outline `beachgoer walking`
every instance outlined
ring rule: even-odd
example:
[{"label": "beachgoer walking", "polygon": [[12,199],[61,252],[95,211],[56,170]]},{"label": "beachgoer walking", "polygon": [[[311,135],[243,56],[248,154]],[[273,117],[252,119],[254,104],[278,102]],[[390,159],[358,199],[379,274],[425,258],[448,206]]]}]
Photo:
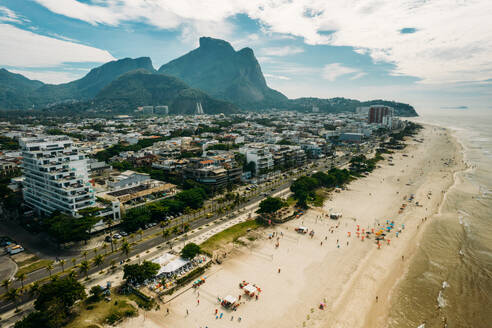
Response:
[{"label": "beachgoer walking", "polygon": [[167,314],[169,314],[169,308],[166,309]]},{"label": "beachgoer walking", "polygon": [[376,296],[376,302],[378,302],[378,296]]},{"label": "beachgoer walking", "polygon": [[280,267],[279,269],[278,267],[278,273],[282,272],[281,271]]},{"label": "beachgoer walking", "polygon": [[190,314],[189,313],[188,309],[186,309],[186,315]]},{"label": "beachgoer walking", "polygon": [[198,298],[197,300],[197,305],[201,304],[200,303],[200,300]]}]

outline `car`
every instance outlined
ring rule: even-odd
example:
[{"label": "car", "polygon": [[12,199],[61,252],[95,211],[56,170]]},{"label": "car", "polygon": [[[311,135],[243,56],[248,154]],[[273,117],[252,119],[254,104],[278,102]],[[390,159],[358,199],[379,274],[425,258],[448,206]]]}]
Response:
[{"label": "car", "polygon": [[157,225],[157,223],[153,222],[149,224],[151,228],[152,227],[153,227]]},{"label": "car", "polygon": [[128,236],[128,234],[124,231],[120,231],[119,234],[124,237]]},{"label": "car", "polygon": [[108,235],[109,236],[106,236],[104,240],[106,241],[104,242],[111,242],[112,241],[112,237]]},{"label": "car", "polygon": [[113,235],[113,238],[116,239],[120,239],[123,237],[119,234],[117,233]]},{"label": "car", "polygon": [[147,229],[151,227],[150,224],[145,224],[144,229]]}]

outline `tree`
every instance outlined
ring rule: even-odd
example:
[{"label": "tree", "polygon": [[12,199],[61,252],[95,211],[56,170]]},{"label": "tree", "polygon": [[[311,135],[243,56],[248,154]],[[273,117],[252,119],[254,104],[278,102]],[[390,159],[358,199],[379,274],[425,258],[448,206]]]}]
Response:
[{"label": "tree", "polygon": [[49,273],[50,277],[52,276],[52,271],[54,268],[52,264],[51,263],[47,265],[46,268],[46,269]]},{"label": "tree", "polygon": [[[35,327],[61,327],[66,322],[69,317],[71,308],[76,301],[86,297],[85,288],[79,282],[74,279],[69,277],[55,280],[40,287],[39,290],[39,294],[34,304],[35,309],[44,315],[45,324]],[[27,328],[32,326],[23,326]]]},{"label": "tree", "polygon": [[8,279],[6,279],[2,281],[2,287],[4,287],[6,291],[7,293],[11,284],[11,281]]},{"label": "tree", "polygon": [[86,251],[84,251],[82,254],[84,257],[87,262],[87,258],[88,252]]},{"label": "tree", "polygon": [[60,244],[73,241],[85,241],[90,238],[90,231],[93,225],[98,221],[98,217],[89,217],[75,218],[69,215],[58,212],[54,212],[51,216],[43,220],[44,225],[48,234],[52,236]]},{"label": "tree", "polygon": [[16,311],[18,311],[18,301],[17,303],[19,296],[19,289],[15,288],[13,288],[9,290],[8,291],[4,296],[5,299],[9,302],[13,302],[15,305]]},{"label": "tree", "polygon": [[192,208],[197,209],[203,206],[203,203],[206,198],[206,195],[205,190],[199,187],[196,187],[191,189],[183,191],[177,194],[175,197],[177,200],[182,202],[188,206]]},{"label": "tree", "polygon": [[140,284],[147,280],[152,278],[158,273],[160,266],[159,264],[148,261],[145,261],[141,264],[125,265],[123,270],[124,274],[123,278],[129,282],[137,284]]},{"label": "tree", "polygon": [[24,282],[26,278],[26,273],[22,272],[17,275],[17,279],[21,282],[22,290],[24,287]]},{"label": "tree", "polygon": [[140,238],[141,242],[143,238],[143,231],[144,230],[140,229],[136,232],[139,234]]},{"label": "tree", "polygon": [[131,251],[131,247],[129,243],[125,241],[122,245],[120,249],[121,249],[122,253],[126,255],[128,259],[129,255],[130,251]]},{"label": "tree", "polygon": [[86,277],[87,279],[88,277],[88,273],[90,266],[89,267],[89,262],[87,261],[82,261],[79,266],[79,268],[80,272],[85,273]]},{"label": "tree", "polygon": [[281,208],[287,206],[287,203],[281,199],[277,197],[267,197],[267,198],[260,202],[259,206],[258,213],[267,214],[272,214],[276,212]]},{"label": "tree", "polygon": [[199,245],[198,245],[194,243],[189,243],[185,245],[181,251],[181,257],[185,258],[186,259],[193,259],[196,255],[200,253],[201,250]]},{"label": "tree", "polygon": [[14,328],[31,328],[48,327],[47,322],[46,314],[43,313],[39,311],[34,311],[25,316],[20,320],[15,323]]},{"label": "tree", "polygon": [[105,242],[102,247],[106,255],[107,255],[107,252],[108,246]]},{"label": "tree", "polygon": [[40,286],[38,281],[33,282],[29,289],[29,294],[32,296],[34,296],[38,294]]},{"label": "tree", "polygon": [[104,290],[101,286],[97,285],[96,285],[92,287],[91,288],[89,292],[91,296],[90,297],[90,301],[95,302],[100,301],[102,298]]},{"label": "tree", "polygon": [[94,261],[94,265],[100,268],[100,267],[103,263],[104,262],[104,258],[103,255],[99,254],[100,255],[95,256]]},{"label": "tree", "polygon": [[61,259],[59,262],[60,265],[62,269],[62,272],[64,272],[64,266],[66,262],[64,261],[66,260]]}]

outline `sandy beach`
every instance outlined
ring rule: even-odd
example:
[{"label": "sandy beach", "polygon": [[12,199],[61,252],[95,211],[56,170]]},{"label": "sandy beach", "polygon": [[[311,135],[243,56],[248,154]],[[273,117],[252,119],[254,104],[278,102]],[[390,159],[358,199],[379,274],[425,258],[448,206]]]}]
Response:
[{"label": "sandy beach", "polygon": [[[223,264],[213,266],[206,272],[207,280],[198,290],[191,289],[168,302],[172,296],[166,296],[159,310],[144,313],[119,325],[126,328],[135,327],[147,328],[160,327],[385,327],[389,305],[396,285],[408,269],[407,265],[418,246],[423,231],[433,216],[438,214],[445,192],[453,183],[454,172],[463,168],[459,146],[445,129],[427,126],[418,137],[424,139],[423,143],[407,140],[408,146],[402,151],[392,153],[394,166],[390,166],[387,160],[380,162],[379,167],[367,177],[355,180],[342,193],[332,193],[331,198],[325,201],[323,209],[313,208],[302,217],[274,227],[261,230],[261,237],[246,246],[235,246]],[[238,285],[243,279],[262,288],[258,300],[243,295],[237,311],[224,310],[217,302],[217,298],[231,295],[236,297],[243,293]],[[373,235],[365,240],[357,236],[357,232],[376,230],[386,227],[387,220],[394,221],[394,228],[386,237],[379,250]],[[315,231],[314,237],[298,233],[293,230],[301,225]],[[331,211],[343,213],[343,217],[337,221],[324,217]],[[279,236],[279,248],[275,247],[276,237],[268,240],[268,235],[274,232]],[[215,309],[224,316],[216,320]],[[327,304],[322,311],[319,307],[320,303]],[[406,204],[404,210],[400,211],[402,204]],[[414,200],[408,200],[413,193]]]}]

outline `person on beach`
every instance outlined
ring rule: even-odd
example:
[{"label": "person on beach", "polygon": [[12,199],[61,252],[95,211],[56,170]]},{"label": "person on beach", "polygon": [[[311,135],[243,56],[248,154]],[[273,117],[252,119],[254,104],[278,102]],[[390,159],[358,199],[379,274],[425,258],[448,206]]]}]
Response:
[{"label": "person on beach", "polygon": [[281,271],[280,267],[279,269],[278,267],[278,273],[282,272]]},{"label": "person on beach", "polygon": [[376,296],[376,302],[378,302],[378,296]]},{"label": "person on beach", "polygon": [[186,315],[190,314],[189,313],[188,309],[186,309]]}]

